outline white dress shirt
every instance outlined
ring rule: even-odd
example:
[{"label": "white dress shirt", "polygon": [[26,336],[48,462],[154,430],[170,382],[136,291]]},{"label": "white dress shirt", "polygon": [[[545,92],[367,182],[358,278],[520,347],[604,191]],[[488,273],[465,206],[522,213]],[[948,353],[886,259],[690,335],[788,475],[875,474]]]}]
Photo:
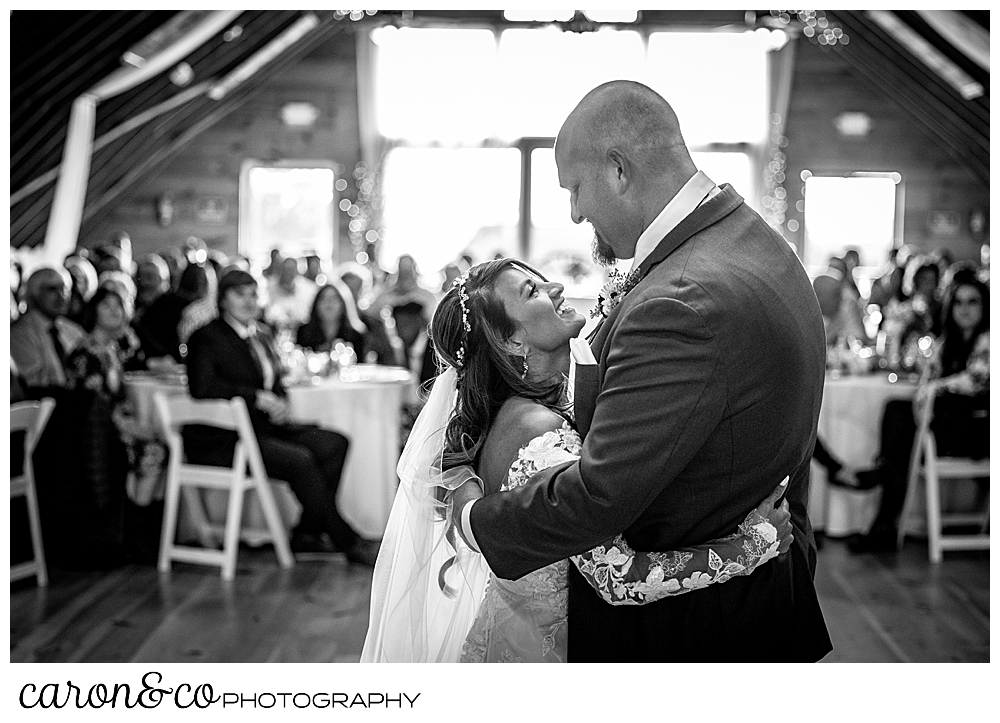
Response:
[{"label": "white dress shirt", "polygon": [[637,242],[631,270],[635,270],[652,252],[663,238],[699,206],[720,191],[714,182],[703,172],[699,170],[684,185],[643,232]]}]

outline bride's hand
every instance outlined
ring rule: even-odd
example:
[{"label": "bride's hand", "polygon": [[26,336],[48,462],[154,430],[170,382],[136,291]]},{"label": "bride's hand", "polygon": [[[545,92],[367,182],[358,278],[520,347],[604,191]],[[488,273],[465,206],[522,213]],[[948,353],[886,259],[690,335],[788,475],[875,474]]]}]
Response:
[{"label": "bride's hand", "polygon": [[776,487],[772,493],[759,504],[755,511],[772,525],[776,530],[779,543],[778,553],[782,554],[790,548],[793,540],[793,527],[791,523],[791,517],[787,501],[783,500],[779,506],[774,506],[787,490],[789,478],[787,477]]}]

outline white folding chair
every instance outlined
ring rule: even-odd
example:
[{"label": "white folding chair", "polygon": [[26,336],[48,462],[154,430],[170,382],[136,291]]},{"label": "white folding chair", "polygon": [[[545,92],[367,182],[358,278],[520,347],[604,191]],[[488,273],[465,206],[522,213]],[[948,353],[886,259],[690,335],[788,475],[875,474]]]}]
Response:
[{"label": "white folding chair", "polygon": [[[165,395],[159,392],[153,397],[163,429],[167,435],[170,454],[168,468],[164,514],[158,567],[161,572],[169,571],[172,559],[199,564],[220,565],[222,577],[227,580],[234,578],[243,513],[244,492],[251,489],[257,493],[267,528],[257,532],[272,541],[280,566],[287,568],[294,565],[286,531],[269,486],[269,481],[250,420],[245,401],[239,397],[228,400],[195,400],[187,395]],[[190,464],[185,461],[180,428],[190,424],[203,424],[237,431],[238,439],[231,468]],[[198,488],[229,490],[229,496],[225,524],[213,524],[209,522]],[[204,548],[180,545],[175,542],[180,498],[182,492]],[[223,534],[222,550],[216,549],[218,532]]]},{"label": "white folding chair", "polygon": [[29,401],[13,404],[10,408],[10,432],[25,432],[23,448],[23,469],[21,475],[10,477],[10,498],[25,496],[27,503],[33,551],[33,558],[29,561],[11,566],[11,582],[35,575],[39,586],[46,586],[48,581],[41,531],[41,527],[32,459],[32,455],[56,404],[52,398],[45,398],[40,401]]},{"label": "white folding chair", "polygon": [[[989,497],[987,493],[984,512],[964,513],[943,513],[941,503],[941,481],[990,478],[990,462],[988,458],[978,460],[954,457],[938,457],[935,436],[930,427],[934,408],[934,396],[932,392],[923,401],[918,411],[917,428],[910,464],[906,498],[898,530],[898,547],[902,546],[909,514],[916,499],[917,481],[922,478],[925,484],[928,546],[929,559],[933,563],[941,563],[943,550],[972,550],[989,549]],[[958,526],[979,526],[979,532],[971,534],[944,534],[945,527]]]}]

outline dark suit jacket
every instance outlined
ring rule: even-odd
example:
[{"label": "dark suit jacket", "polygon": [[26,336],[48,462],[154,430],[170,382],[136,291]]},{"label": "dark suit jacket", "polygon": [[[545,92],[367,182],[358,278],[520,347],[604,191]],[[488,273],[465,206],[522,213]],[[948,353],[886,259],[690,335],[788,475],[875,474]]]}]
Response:
[{"label": "dark suit jacket", "polygon": [[[264,378],[249,346],[221,316],[194,332],[188,341],[187,372],[190,395],[196,399],[229,399],[238,396],[246,400],[251,422],[258,437],[271,434],[275,428],[265,413],[256,408],[256,393],[264,388]],[[230,446],[236,442],[234,433],[198,425],[189,425],[184,431],[185,450],[191,462],[202,459],[217,446]],[[257,334],[267,353],[275,372],[274,393],[284,397],[285,391],[281,383],[281,364],[269,333],[265,327],[259,324]]]},{"label": "dark suit jacket", "polygon": [[598,363],[593,414],[580,462],[548,469],[524,487],[477,501],[470,514],[474,535],[494,573],[513,580],[539,567],[587,549],[622,532],[635,550],[669,551],[729,534],[787,473],[792,476],[787,494],[795,528],[795,543],[789,553],[762,566],[751,575],[641,607],[612,607],[599,600],[574,572],[571,579],[569,652],[571,660],[639,661],[656,660],[817,660],[832,649],[814,589],[815,547],[806,511],[809,468],[823,388],[825,357],[824,331],[816,297],[801,265],[788,245],[728,185],[679,224],[639,267],[646,275],[599,328],[591,344]]}]

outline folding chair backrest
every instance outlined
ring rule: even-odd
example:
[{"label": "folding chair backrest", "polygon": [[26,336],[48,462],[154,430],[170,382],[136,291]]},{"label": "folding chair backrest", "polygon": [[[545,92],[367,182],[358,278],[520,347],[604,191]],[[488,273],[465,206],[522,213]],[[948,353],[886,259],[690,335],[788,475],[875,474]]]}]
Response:
[{"label": "folding chair backrest", "polygon": [[53,399],[48,397],[38,401],[27,401],[14,404],[10,406],[10,432],[25,431],[25,453],[27,458],[31,456],[47,424],[56,403]]},{"label": "folding chair backrest", "polygon": [[196,400],[185,394],[166,395],[161,392],[156,392],[154,399],[162,424],[168,435],[168,440],[172,449],[179,453],[181,449],[180,429],[186,425],[206,425],[236,431],[241,444],[246,451],[252,473],[260,475],[260,479],[267,479],[262,460],[245,401],[242,397],[234,397],[229,400],[210,399]]}]

